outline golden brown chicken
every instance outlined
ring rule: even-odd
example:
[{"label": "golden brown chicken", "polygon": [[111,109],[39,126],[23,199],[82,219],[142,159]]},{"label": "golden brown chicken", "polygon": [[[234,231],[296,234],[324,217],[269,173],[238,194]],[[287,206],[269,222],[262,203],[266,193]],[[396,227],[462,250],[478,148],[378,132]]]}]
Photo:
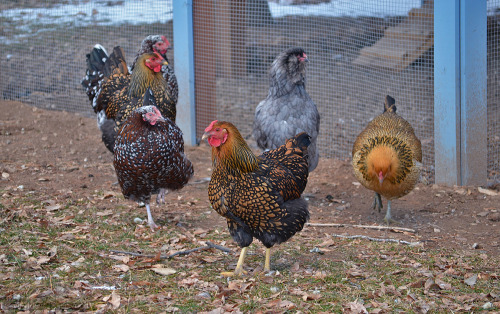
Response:
[{"label": "golden brown chicken", "polygon": [[149,87],[152,91],[158,108],[163,116],[175,122],[176,108],[169,98],[167,90],[168,85],[161,72],[162,66],[168,65],[167,61],[157,52],[144,53],[138,56],[134,69],[131,74],[127,67],[123,51],[120,47],[115,47],[109,56],[102,46],[96,45],[87,56],[87,69],[85,78],[81,81],[86,90],[87,94],[92,103],[94,110],[98,115],[98,125],[102,133],[102,139],[106,147],[113,153],[115,139],[121,125],[134,110],[142,106],[144,95]]},{"label": "golden brown chicken", "polygon": [[262,242],[266,248],[266,253],[264,271],[270,271],[270,248],[274,245],[286,241],[302,229],[309,217],[307,202],[300,197],[306,186],[308,177],[307,148],[311,144],[309,135],[303,132],[286,141],[286,144],[257,157],[251,150],[235,126],[228,122],[213,121],[205,130],[203,139],[207,138],[209,143],[212,147],[212,159],[214,168],[208,190],[209,198],[213,208],[222,216],[226,218],[230,234],[242,249],[234,274],[230,272],[222,273],[227,276],[240,275],[243,271],[243,264],[247,249],[255,237]]},{"label": "golden brown chicken", "polygon": [[388,199],[386,215],[384,219],[388,224],[392,221],[391,210],[391,200],[399,198],[409,193],[414,188],[420,177],[420,173],[422,158],[421,142],[416,136],[411,125],[396,113],[395,99],[386,95],[384,113],[372,120],[358,136],[354,144],[352,154],[352,164],[356,177],[362,185],[376,193],[372,209],[378,208],[379,212],[382,207],[381,195]]}]

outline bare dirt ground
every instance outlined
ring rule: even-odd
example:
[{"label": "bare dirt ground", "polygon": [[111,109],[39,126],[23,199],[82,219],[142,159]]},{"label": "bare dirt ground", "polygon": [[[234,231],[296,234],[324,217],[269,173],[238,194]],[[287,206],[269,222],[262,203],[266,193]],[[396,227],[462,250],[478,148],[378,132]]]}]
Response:
[{"label": "bare dirt ground", "polygon": [[[416,232],[368,229],[352,225],[383,226],[384,213],[373,212],[370,208],[374,195],[358,184],[353,175],[349,161],[322,158],[318,167],[311,175],[304,195],[310,203],[311,223],[334,224],[346,224],[340,227],[307,226],[309,236],[329,234],[350,236],[361,235],[377,238],[420,242],[424,248],[450,248],[469,251],[482,251],[493,256],[500,256],[500,194],[497,189],[489,190],[476,187],[447,187],[420,183],[412,193],[398,200],[393,201],[393,217],[400,222],[396,227],[412,229]],[[1,205],[10,195],[26,193],[44,194],[49,199],[54,198],[88,199],[98,191],[104,191],[103,196],[94,200],[98,209],[114,209],[128,207],[132,202],[122,198],[119,187],[113,184],[116,180],[112,164],[112,156],[103,145],[94,119],[67,112],[48,111],[17,102],[0,101],[0,174]],[[180,191],[168,193],[164,206],[152,205],[153,214],[159,224],[166,226],[173,221],[186,222],[189,227],[211,228],[224,225],[224,221],[210,207],[207,195],[208,178],[211,172],[210,149],[205,142],[199,146],[186,148],[188,156],[195,166],[195,176],[189,185]],[[131,206],[131,210],[136,210],[139,217],[146,218],[144,209]]]}]

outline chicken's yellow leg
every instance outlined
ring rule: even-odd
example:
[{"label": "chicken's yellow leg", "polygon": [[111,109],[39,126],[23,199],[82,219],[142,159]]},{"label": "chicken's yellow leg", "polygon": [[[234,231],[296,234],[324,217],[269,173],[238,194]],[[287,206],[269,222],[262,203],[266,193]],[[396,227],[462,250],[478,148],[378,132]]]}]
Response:
[{"label": "chicken's yellow leg", "polygon": [[264,272],[269,272],[270,270],[270,248],[266,248],[265,259]]},{"label": "chicken's yellow leg", "polygon": [[242,273],[246,273],[243,269],[243,265],[246,254],[248,247],[244,247],[241,252],[235,269],[234,272],[222,272],[221,274],[224,276],[230,277],[233,276],[238,276],[242,274]]}]

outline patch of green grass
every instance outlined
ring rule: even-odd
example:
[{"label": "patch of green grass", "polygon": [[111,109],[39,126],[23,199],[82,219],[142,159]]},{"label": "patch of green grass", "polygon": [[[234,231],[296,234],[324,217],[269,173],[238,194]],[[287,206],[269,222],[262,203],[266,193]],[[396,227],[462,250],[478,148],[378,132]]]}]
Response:
[{"label": "patch of green grass", "polygon": [[[44,202],[52,197],[37,193],[14,193],[2,202],[15,210],[7,210],[5,204],[0,210],[13,218],[0,223],[0,272],[2,279],[0,290],[0,301],[8,311],[47,310],[129,312],[135,311],[150,312],[170,311],[191,312],[209,311],[219,308],[249,312],[340,312],[348,310],[353,306],[364,307],[369,311],[398,311],[415,312],[420,308],[438,312],[480,311],[487,302],[491,303],[491,310],[498,310],[499,279],[498,258],[474,252],[467,253],[364,241],[340,240],[322,254],[311,252],[312,248],[320,246],[323,240],[298,236],[272,249],[271,268],[276,271],[269,276],[252,270],[262,269],[264,261],[264,248],[257,240],[250,247],[245,266],[249,273],[241,278],[225,278],[219,274],[236,264],[240,250],[231,239],[225,228],[207,229],[202,236],[193,236],[192,230],[166,221],[162,229],[152,233],[146,225],[140,226],[133,223],[133,218],[141,214],[140,209],[131,210],[128,202],[116,197],[117,202],[104,201],[97,205],[86,199],[70,199],[55,200],[62,208],[48,213]],[[234,253],[228,254],[215,249],[200,251],[166,260],[156,260],[151,257],[130,255],[119,257],[110,250],[117,250],[154,255],[159,252],[165,254],[199,247],[204,240],[219,243],[226,241]],[[151,271],[152,265],[172,268],[177,272],[167,276]],[[471,287],[464,280],[474,274],[479,275],[477,280]],[[190,216],[187,224],[195,223],[203,217]],[[93,194],[95,199],[103,198],[104,190]],[[50,256],[53,247],[57,249],[55,256]],[[442,286],[430,285],[428,279]],[[106,213],[103,208],[111,209],[111,213]]]}]

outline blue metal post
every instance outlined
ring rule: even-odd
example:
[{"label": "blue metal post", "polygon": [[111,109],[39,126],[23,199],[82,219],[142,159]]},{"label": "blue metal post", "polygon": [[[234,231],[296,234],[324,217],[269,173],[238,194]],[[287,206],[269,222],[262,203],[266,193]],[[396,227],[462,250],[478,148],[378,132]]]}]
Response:
[{"label": "blue metal post", "polygon": [[434,3],[434,106],[435,182],[439,184],[446,184],[450,185],[459,184],[460,180],[460,144],[459,139],[460,129],[460,79],[459,8],[458,0],[439,0]]},{"label": "blue metal post", "polygon": [[193,12],[192,0],[173,0],[173,32],[175,48],[174,51],[175,71],[179,87],[179,96],[177,106],[177,111],[176,122],[183,132],[185,144],[191,146],[196,145],[196,130],[195,107],[194,51],[193,36]]},{"label": "blue metal post", "polygon": [[486,183],[487,175],[487,95],[486,91],[487,81],[487,40],[486,35],[487,29],[487,5],[486,0],[460,0],[460,18],[461,94],[461,185],[482,185]]},{"label": "blue metal post", "polygon": [[486,139],[487,135],[486,130],[486,0],[440,0],[434,2],[434,121],[435,143],[435,180],[437,184],[456,185],[482,184],[486,182],[486,160],[487,154]]}]

